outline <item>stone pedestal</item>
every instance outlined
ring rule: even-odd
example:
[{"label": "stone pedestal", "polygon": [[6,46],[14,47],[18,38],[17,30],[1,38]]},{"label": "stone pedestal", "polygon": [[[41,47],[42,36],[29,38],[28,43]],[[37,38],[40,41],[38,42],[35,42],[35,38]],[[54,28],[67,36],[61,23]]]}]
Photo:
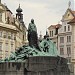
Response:
[{"label": "stone pedestal", "polygon": [[38,56],[34,57],[30,57],[25,61],[27,62],[4,62],[0,63],[0,75],[70,75],[70,72],[67,64],[67,60],[65,58],[57,57],[43,56]]},{"label": "stone pedestal", "polygon": [[70,75],[70,72],[68,68],[67,61],[66,59],[59,57],[52,57],[48,56],[50,57],[46,56],[37,56],[35,57],[31,57],[28,59],[26,64],[28,65],[26,68],[28,72],[27,71],[27,75]]}]

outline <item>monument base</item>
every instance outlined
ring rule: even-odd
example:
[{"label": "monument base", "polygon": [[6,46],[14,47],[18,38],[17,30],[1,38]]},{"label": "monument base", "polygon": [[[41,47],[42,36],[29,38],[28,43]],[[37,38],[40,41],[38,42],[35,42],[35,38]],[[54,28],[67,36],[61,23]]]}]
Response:
[{"label": "monument base", "polygon": [[0,65],[0,75],[70,75],[70,72],[67,64],[67,60],[65,58],[59,57],[44,56],[37,56],[33,57],[29,57],[26,61],[27,62],[1,62]]}]

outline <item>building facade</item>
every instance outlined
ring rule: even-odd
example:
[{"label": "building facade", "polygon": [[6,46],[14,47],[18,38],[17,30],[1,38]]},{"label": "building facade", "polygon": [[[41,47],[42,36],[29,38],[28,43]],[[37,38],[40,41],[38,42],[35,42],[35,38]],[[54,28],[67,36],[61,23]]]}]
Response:
[{"label": "building facade", "polygon": [[72,27],[72,55],[71,59],[73,59],[71,61],[74,66],[74,75],[75,75],[75,17],[70,21],[67,23],[70,24]]},{"label": "building facade", "polygon": [[[59,53],[61,57],[67,58],[70,70],[72,75],[74,75],[75,73],[75,65],[74,67],[75,62],[75,60],[74,62],[75,58],[74,45],[74,38],[75,40],[74,36],[75,34],[74,33],[74,29],[73,25],[72,25],[69,23],[68,22],[72,21],[70,20],[74,21],[75,15],[75,11],[74,11],[69,8],[68,8],[65,13],[62,17],[61,23],[62,22],[61,26],[59,27],[57,35],[56,35],[55,34],[55,29],[56,31],[55,27],[54,29],[55,25],[49,27],[51,28],[48,28],[50,36],[52,36],[52,39],[51,37],[50,37],[53,42],[56,42],[56,45],[58,49]],[[54,40],[54,38],[56,39],[57,40]],[[57,37],[55,38],[55,37],[55,36]],[[72,64],[73,62],[74,64]],[[52,35],[51,34],[52,32]]]},{"label": "building facade", "polygon": [[57,48],[58,48],[58,30],[61,26],[61,24],[56,24],[58,25],[52,25],[48,27],[48,29],[50,40],[51,40],[55,43]]},{"label": "building facade", "polygon": [[[2,59],[6,58],[10,56],[11,52],[13,52],[19,47],[25,44],[27,39],[26,40],[26,35],[27,29],[23,21],[23,19],[22,17],[20,22],[19,18],[15,18],[12,13],[8,8],[8,7],[4,5],[0,2],[0,59]],[[20,5],[18,9],[22,9],[20,7]],[[23,15],[22,13],[22,15],[21,18]],[[21,16],[21,13],[20,14]]]},{"label": "building facade", "polygon": [[[58,49],[61,56],[66,58],[69,57],[71,58],[72,52],[72,28],[70,24],[67,23],[72,20],[75,16],[75,11],[73,11],[69,8],[68,8],[63,16],[62,17],[62,21],[61,19],[62,24],[60,25],[59,23],[59,26],[55,25],[52,25],[48,28],[49,32],[50,38],[55,44],[56,42],[56,45]],[[56,29],[57,26],[58,29]],[[57,33],[57,34],[56,35],[56,33]]]},{"label": "building facade", "polygon": [[59,27],[58,34],[58,42],[59,40],[58,45],[58,49],[60,53],[61,56],[67,58],[67,57],[71,57],[72,53],[72,28],[70,24],[67,24],[68,22],[74,18],[74,14],[75,12],[68,8],[64,15],[63,14],[62,18],[61,22],[62,20],[62,25],[60,29]]},{"label": "building facade", "polygon": [[16,9],[17,14],[16,12],[16,18],[14,20],[16,21],[14,23],[18,31],[18,33],[16,35],[16,48],[20,47],[25,44],[27,44],[27,38],[26,33],[27,35],[27,29],[25,25],[23,20],[23,16],[22,11],[23,11],[20,7],[20,3],[18,9]]}]

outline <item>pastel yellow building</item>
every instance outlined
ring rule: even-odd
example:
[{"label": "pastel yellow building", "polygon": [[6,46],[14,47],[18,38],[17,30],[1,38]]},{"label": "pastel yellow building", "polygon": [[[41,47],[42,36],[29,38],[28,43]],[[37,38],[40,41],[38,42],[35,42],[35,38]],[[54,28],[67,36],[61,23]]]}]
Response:
[{"label": "pastel yellow building", "polygon": [[70,21],[67,23],[70,24],[72,27],[72,60],[71,61],[74,66],[74,75],[75,75],[75,17]]},{"label": "pastel yellow building", "polygon": [[11,52],[14,52],[15,50],[15,39],[14,38],[17,32],[16,27],[11,25],[10,27],[9,24],[0,23],[0,58],[3,59],[6,57],[9,57]]},{"label": "pastel yellow building", "polygon": [[[0,59],[2,59],[6,58],[10,56],[11,52],[13,52],[18,48],[25,44],[26,44],[27,38],[26,40],[26,35],[27,29],[23,21],[23,14],[21,13],[22,11],[21,7],[20,9],[20,4],[17,10],[15,11],[17,11],[16,18],[14,17],[12,13],[8,8],[8,7],[2,4],[1,1],[1,0],[0,1]],[[18,14],[19,12],[20,14],[21,15]]]}]

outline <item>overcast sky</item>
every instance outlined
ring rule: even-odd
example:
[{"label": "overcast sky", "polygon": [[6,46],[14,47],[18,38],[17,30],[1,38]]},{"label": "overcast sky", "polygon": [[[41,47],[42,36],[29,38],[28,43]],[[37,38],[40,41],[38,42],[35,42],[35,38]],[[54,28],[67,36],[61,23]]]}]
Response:
[{"label": "overcast sky", "polygon": [[[33,18],[35,21],[36,27],[37,25],[38,35],[40,34],[40,30],[44,36],[46,30],[50,25],[54,25],[60,22],[60,21],[62,17],[62,14],[63,16],[65,12],[68,7],[68,4],[69,0],[2,0],[3,5],[5,3],[8,7],[13,13],[15,16],[16,12],[17,7],[18,8],[20,2],[21,7],[23,10],[24,17],[24,21],[26,25],[27,28],[28,26],[28,25],[31,19]],[[72,3],[74,3],[73,0],[71,0],[71,8],[73,9],[74,4]]]}]

